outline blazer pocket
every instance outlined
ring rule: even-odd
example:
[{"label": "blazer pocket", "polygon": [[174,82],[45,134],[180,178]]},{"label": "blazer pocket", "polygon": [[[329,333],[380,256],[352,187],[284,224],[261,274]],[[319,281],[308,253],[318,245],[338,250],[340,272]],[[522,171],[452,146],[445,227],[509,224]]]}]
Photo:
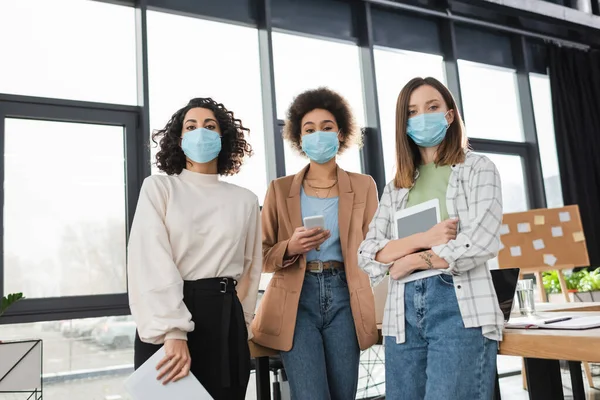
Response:
[{"label": "blazer pocket", "polygon": [[257,330],[267,335],[278,336],[281,332],[285,307],[287,296],[287,292],[285,289],[270,285],[265,292],[261,301],[261,308],[260,317],[257,326]]}]

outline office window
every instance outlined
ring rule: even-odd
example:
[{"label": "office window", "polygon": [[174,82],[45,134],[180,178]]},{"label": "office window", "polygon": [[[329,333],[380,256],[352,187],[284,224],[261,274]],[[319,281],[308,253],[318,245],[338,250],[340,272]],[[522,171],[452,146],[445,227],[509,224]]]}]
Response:
[{"label": "office window", "polygon": [[126,104],[137,104],[136,85],[135,13],[134,7],[127,7],[86,0],[2,0],[0,4],[0,49],[3,60],[0,64],[0,93]]},{"label": "office window", "polygon": [[118,293],[126,292],[125,244],[126,238],[125,166],[124,161],[124,127],[6,118],[5,122],[4,237],[4,293],[23,292],[29,298],[35,298]]},{"label": "office window", "polygon": [[495,164],[499,172],[502,184],[503,212],[508,213],[521,212],[529,209],[527,194],[523,169],[523,161],[521,157],[516,155],[499,154],[491,153],[482,153],[486,156]]},{"label": "office window", "polygon": [[[355,118],[359,127],[364,127],[364,109],[360,70],[358,49],[356,45],[273,32],[273,44],[277,113],[278,119],[285,119],[285,114],[294,97],[306,90],[326,86],[342,95],[346,98],[353,110]],[[360,152],[356,146],[347,150],[338,160],[339,165],[346,170],[354,172],[361,172]],[[307,159],[300,156],[286,143],[285,150],[286,174],[295,174],[308,163]]]},{"label": "office window", "polygon": [[[123,386],[123,381],[133,370],[133,341],[135,337],[136,328],[131,316],[115,316],[109,317],[4,325],[0,325],[0,338],[5,341],[35,338],[43,341],[42,357],[44,382],[43,387],[44,398],[78,400],[101,399],[124,399],[129,398]],[[0,398],[5,399],[26,399],[28,396],[4,394]]]},{"label": "office window", "polygon": [[557,153],[553,120],[552,103],[549,76],[544,75],[530,74],[530,84],[533,103],[539,149],[547,203],[547,207],[561,207],[564,205],[563,200],[559,167]]},{"label": "office window", "polygon": [[400,92],[406,83],[415,77],[433,77],[445,83],[445,77],[442,57],[434,55],[377,47],[374,51],[377,84],[378,104],[379,108],[386,182],[394,178],[396,167],[396,103]]},{"label": "office window", "polygon": [[[239,118],[250,131],[249,141],[253,147],[254,155],[246,160],[239,174],[232,177],[223,177],[224,180],[243,186],[253,191],[262,203],[266,192],[267,183],[266,170],[258,45],[257,29],[150,11],[148,17],[149,84],[150,94],[150,120],[152,131],[163,128],[175,112],[186,105],[189,100],[196,97],[210,97],[223,104]],[[158,173],[157,168],[153,165],[152,173]],[[153,157],[157,150],[153,144]]]},{"label": "office window", "polygon": [[516,74],[514,70],[459,60],[458,63],[466,130],[469,137],[510,141],[524,141],[520,105],[518,97],[516,83]]}]

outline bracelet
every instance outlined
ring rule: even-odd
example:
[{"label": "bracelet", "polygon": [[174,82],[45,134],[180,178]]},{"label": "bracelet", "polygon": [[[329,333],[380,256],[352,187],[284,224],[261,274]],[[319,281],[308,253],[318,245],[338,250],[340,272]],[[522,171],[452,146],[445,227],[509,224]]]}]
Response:
[{"label": "bracelet", "polygon": [[419,256],[422,260],[423,259],[426,264],[428,268],[426,269],[433,269],[434,267],[432,261],[431,263],[432,254],[428,251],[422,253],[420,253]]}]

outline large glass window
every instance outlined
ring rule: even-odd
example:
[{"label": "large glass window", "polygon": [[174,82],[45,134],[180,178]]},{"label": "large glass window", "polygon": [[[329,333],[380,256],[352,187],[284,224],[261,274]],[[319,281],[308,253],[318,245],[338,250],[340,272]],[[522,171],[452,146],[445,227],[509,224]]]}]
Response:
[{"label": "large glass window", "polygon": [[445,77],[442,56],[425,54],[380,47],[374,49],[378,99],[381,129],[386,182],[392,180],[395,174],[396,162],[396,142],[395,138],[396,104],[400,91],[408,81],[415,77],[433,77],[445,83]]},{"label": "large glass window", "polygon": [[[285,114],[294,97],[306,90],[326,86],[342,95],[346,98],[353,110],[354,116],[359,127],[364,127],[364,107],[361,80],[358,49],[355,45],[273,32],[273,45],[277,110],[278,119],[285,119]],[[356,146],[347,150],[338,160],[339,165],[348,171],[361,172],[360,152]],[[307,164],[307,159],[300,156],[286,143],[285,152],[286,174],[294,174]]]},{"label": "large glass window", "polygon": [[5,122],[4,187],[4,293],[24,292],[28,298],[53,297],[126,292],[125,244],[126,236],[125,172],[124,155],[124,128],[120,126],[97,125],[7,118]]},{"label": "large glass window", "polygon": [[127,7],[86,0],[1,0],[0,5],[0,46],[2,57],[0,64],[0,93],[4,93],[125,104],[137,104],[136,87],[135,8]]},{"label": "large glass window", "polygon": [[[244,126],[250,129],[249,141],[253,147],[254,155],[246,160],[239,175],[223,179],[251,189],[263,203],[267,185],[262,111],[261,88],[257,29],[157,12],[148,12],[148,36],[150,106],[150,118],[151,128],[155,130],[163,128],[175,111],[185,106],[190,99],[197,97],[210,97],[219,102],[235,113],[235,117],[241,119]],[[152,173],[159,173],[154,165]],[[153,156],[157,150],[153,145]]]},{"label": "large glass window", "polygon": [[484,153],[496,166],[500,175],[502,185],[503,209],[503,213],[512,213],[525,211],[529,209],[527,194],[523,169],[523,160],[520,156],[503,154]]},{"label": "large glass window", "polygon": [[549,77],[545,75],[530,74],[530,82],[535,118],[538,142],[547,203],[547,207],[563,207],[563,200],[554,129],[551,93]]},{"label": "large glass window", "polygon": [[458,62],[461,90],[467,136],[478,138],[511,141],[524,141],[520,105],[516,83],[516,74],[514,70],[460,60]]}]

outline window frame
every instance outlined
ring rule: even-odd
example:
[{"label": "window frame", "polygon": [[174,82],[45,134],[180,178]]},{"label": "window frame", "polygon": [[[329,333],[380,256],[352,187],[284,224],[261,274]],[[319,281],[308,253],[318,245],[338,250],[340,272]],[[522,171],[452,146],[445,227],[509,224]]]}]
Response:
[{"label": "window frame", "polygon": [[[5,122],[7,118],[92,124],[101,125],[122,126],[124,130],[124,158],[126,219],[126,237],[128,238],[144,174],[143,153],[139,138],[141,134],[139,127],[140,108],[136,106],[114,105],[107,104],[0,94],[0,152],[4,166],[5,138]],[[114,294],[72,296],[25,299],[14,305],[0,320],[0,324],[22,323],[60,319],[73,319],[111,315],[124,315],[129,313],[128,298],[127,292]],[[0,244],[1,257],[0,261],[0,297],[4,295],[4,246],[3,240]],[[4,185],[0,189],[0,225],[4,236]],[[4,183],[5,169],[0,168],[0,179]]]}]

